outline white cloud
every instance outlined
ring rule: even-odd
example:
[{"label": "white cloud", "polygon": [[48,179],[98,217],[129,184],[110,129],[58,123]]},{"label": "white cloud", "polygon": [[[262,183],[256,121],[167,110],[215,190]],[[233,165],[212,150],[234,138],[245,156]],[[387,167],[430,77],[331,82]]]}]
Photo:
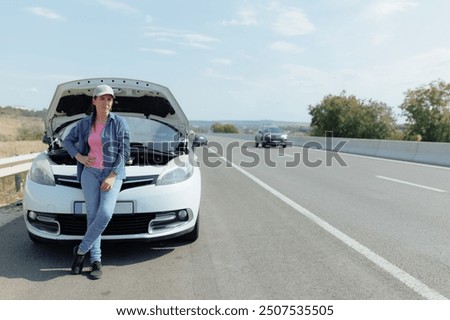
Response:
[{"label": "white cloud", "polygon": [[254,81],[245,78],[244,76],[240,75],[232,75],[220,73],[215,70],[215,69],[211,68],[207,68],[203,74],[204,74],[204,76],[218,79],[222,80],[226,80],[231,82],[234,83],[238,82],[242,84],[250,86],[254,85]]},{"label": "white cloud", "polygon": [[273,24],[274,29],[277,33],[288,36],[297,36],[311,33],[315,31],[315,27],[309,20],[306,16],[301,9],[295,8],[285,8],[282,12],[278,14],[276,20]]},{"label": "white cloud", "polygon": [[98,4],[99,3],[104,6],[111,10],[125,12],[132,13],[136,13],[140,11],[124,3],[118,1],[108,0],[98,0]]},{"label": "white cloud", "polygon": [[313,88],[321,87],[328,82],[329,75],[327,75],[323,72],[317,69],[309,67],[303,65],[293,64],[286,64],[282,66],[287,82],[292,86],[300,88],[312,87]]},{"label": "white cloud", "polygon": [[426,52],[410,56],[392,65],[391,68],[397,74],[401,74],[404,81],[411,83],[411,79],[421,79],[422,83],[418,85],[426,84],[439,78],[448,81],[450,78],[450,49],[446,48],[437,48]]},{"label": "white cloud", "polygon": [[239,10],[235,15],[236,17],[230,20],[223,20],[221,24],[228,26],[263,26],[271,28],[277,33],[287,36],[295,36],[307,34],[315,31],[315,27],[311,21],[307,17],[300,8],[283,6],[282,3],[274,1],[266,5],[259,5],[252,8],[247,8]]},{"label": "white cloud", "polygon": [[285,52],[290,53],[300,53],[304,51],[304,49],[297,46],[291,43],[283,41],[278,41],[271,43],[270,48],[271,49],[277,51]]},{"label": "white cloud", "polygon": [[139,48],[139,51],[145,52],[149,52],[156,53],[160,55],[165,55],[167,56],[172,55],[176,55],[176,52],[172,50],[159,48]]},{"label": "white cloud", "polygon": [[226,20],[222,21],[222,24],[227,25],[236,25],[249,26],[253,26],[258,25],[257,13],[255,10],[251,9],[241,9],[243,10],[239,10],[236,14],[237,17],[230,20]]},{"label": "white cloud", "polygon": [[207,36],[201,34],[189,32],[189,31],[169,29],[156,27],[150,27],[150,31],[146,32],[145,36],[156,39],[156,40],[170,42],[182,45],[185,45],[197,48],[206,49],[211,49],[211,45],[219,41],[218,39]]},{"label": "white cloud", "polygon": [[181,35],[181,37],[185,43],[193,47],[196,47],[206,49],[208,49],[212,48],[208,45],[215,42],[218,42],[218,40],[214,38],[200,34],[192,33],[186,33]]},{"label": "white cloud", "polygon": [[214,58],[210,60],[211,63],[219,65],[231,65],[232,63],[232,61],[228,59],[222,58]]},{"label": "white cloud", "polygon": [[150,24],[153,23],[153,17],[151,15],[147,15],[146,14],[145,19],[146,24]]},{"label": "white cloud", "polygon": [[49,9],[41,7],[31,7],[27,8],[28,11],[38,16],[43,17],[48,19],[65,21],[67,19],[66,18],[59,14]]},{"label": "white cloud", "polygon": [[377,1],[369,6],[367,10],[368,10],[368,15],[374,17],[384,17],[392,15],[397,13],[406,11],[419,5],[417,2],[408,0],[380,0],[382,1]]},{"label": "white cloud", "polygon": [[371,65],[363,65],[350,68],[341,68],[330,71],[321,70],[298,64],[284,64],[283,69],[283,82],[292,87],[298,88],[298,92],[307,92],[310,97],[315,95],[316,101],[312,100],[308,103],[316,103],[327,94],[339,94],[344,90],[349,94],[355,95],[361,99],[372,99],[386,103],[395,108],[401,104],[404,98],[404,94],[407,90],[422,86],[439,79],[446,81],[450,78],[450,49],[440,48],[423,53],[409,56],[390,61]]}]

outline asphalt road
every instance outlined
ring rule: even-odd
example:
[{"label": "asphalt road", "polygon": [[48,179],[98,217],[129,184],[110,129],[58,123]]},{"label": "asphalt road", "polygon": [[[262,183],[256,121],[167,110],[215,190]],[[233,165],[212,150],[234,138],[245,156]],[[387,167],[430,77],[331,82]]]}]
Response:
[{"label": "asphalt road", "polygon": [[[99,281],[91,281],[84,275],[70,275],[71,245],[32,244],[26,233],[20,206],[0,209],[0,299],[280,299],[319,300],[338,299],[445,299],[450,296],[450,196],[450,172],[448,168],[428,166],[290,147],[283,150],[277,148],[257,149],[248,144],[238,144],[221,137],[211,141],[209,148],[198,152],[201,161],[203,192],[202,197],[200,239],[186,246],[173,243],[153,244],[143,243],[103,244],[104,277]],[[220,158],[215,151],[226,156]]]}]

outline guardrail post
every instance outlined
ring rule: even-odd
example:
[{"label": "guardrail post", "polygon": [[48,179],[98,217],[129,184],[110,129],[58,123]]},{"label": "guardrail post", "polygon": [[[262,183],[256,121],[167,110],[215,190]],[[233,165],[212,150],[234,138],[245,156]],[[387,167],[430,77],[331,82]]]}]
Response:
[{"label": "guardrail post", "polygon": [[21,174],[16,174],[15,177],[15,186],[16,192],[20,192],[22,189],[22,178]]}]

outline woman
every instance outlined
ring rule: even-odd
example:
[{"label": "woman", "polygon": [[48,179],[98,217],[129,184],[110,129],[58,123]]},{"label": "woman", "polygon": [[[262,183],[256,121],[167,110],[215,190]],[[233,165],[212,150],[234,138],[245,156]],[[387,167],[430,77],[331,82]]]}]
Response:
[{"label": "woman", "polygon": [[102,276],[101,253],[101,235],[111,219],[125,174],[125,163],[129,153],[129,129],[125,119],[111,112],[112,107],[115,96],[112,88],[107,85],[99,85],[94,89],[92,102],[94,109],[92,114],[79,121],[64,140],[64,145],[70,155],[77,160],[77,176],[81,184],[86,204],[87,216],[87,230],[80,244],[73,249],[74,258],[71,269],[73,274],[78,274],[82,272],[85,255],[89,252],[91,265],[90,279],[98,279]]}]

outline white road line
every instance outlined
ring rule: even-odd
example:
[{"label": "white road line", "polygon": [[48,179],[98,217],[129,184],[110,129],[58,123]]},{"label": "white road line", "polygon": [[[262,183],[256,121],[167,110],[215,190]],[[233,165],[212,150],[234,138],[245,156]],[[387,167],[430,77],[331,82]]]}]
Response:
[{"label": "white road line", "polygon": [[43,272],[47,272],[62,271],[71,271],[71,269],[69,268],[41,268],[40,271]]},{"label": "white road line", "polygon": [[254,176],[225,158],[218,155],[221,159],[265,189],[303,215],[347,245],[354,250],[359,253],[378,266],[423,297],[430,300],[449,300],[447,298],[412,276],[372,251],[354,239],[348,236],[342,232],[292,200]]},{"label": "white road line", "polygon": [[[399,160],[387,158],[385,158],[378,156],[370,156],[347,153],[341,152],[339,154],[342,156],[346,156],[358,158],[362,158],[372,160],[397,163],[405,164],[413,166],[418,166],[431,168],[435,169],[446,170],[450,170],[450,167],[446,167],[441,165],[426,164],[426,163],[415,162],[404,160]],[[316,150],[319,151],[321,150]]]},{"label": "white road line", "polygon": [[376,175],[376,177],[382,179],[394,182],[412,186],[416,187],[433,191],[443,193],[447,192],[446,191],[441,189],[434,188],[422,185],[409,182],[392,178],[387,177],[383,176]]}]

